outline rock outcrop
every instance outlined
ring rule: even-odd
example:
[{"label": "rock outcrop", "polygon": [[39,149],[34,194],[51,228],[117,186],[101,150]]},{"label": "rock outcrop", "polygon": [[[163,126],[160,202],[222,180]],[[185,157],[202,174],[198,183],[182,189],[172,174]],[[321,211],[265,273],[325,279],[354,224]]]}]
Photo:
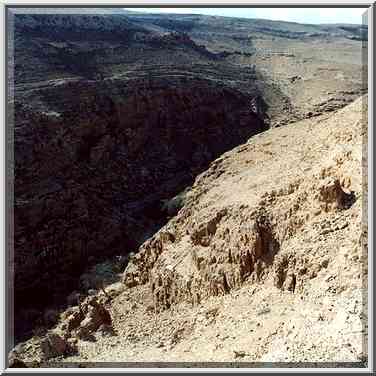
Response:
[{"label": "rock outcrop", "polygon": [[[185,192],[183,206],[174,217],[132,255],[123,276],[123,285],[118,283],[87,299],[65,312],[55,330],[65,342],[78,350],[75,354],[67,353],[61,341],[60,357],[45,359],[43,365],[52,366],[54,360],[59,359],[59,366],[95,362],[112,362],[126,366],[135,361],[178,362],[218,362],[245,366],[251,362],[272,362],[282,366],[287,362],[319,365],[365,367],[367,360],[366,338],[368,334],[367,313],[367,227],[364,218],[367,201],[367,181],[362,172],[367,168],[367,154],[363,145],[367,143],[366,96],[329,116],[314,117],[282,128],[272,129],[253,137],[244,144],[233,149],[211,163],[208,169],[197,177],[191,189]],[[19,354],[20,361],[37,361],[44,358],[41,347],[41,340],[31,339]]]},{"label": "rock outcrop", "polygon": [[[183,301],[188,301],[195,305],[211,296],[222,295],[239,288],[245,283],[263,283],[270,278],[276,287],[288,291],[304,291],[307,282],[318,275],[335,257],[330,246],[332,237],[339,242],[336,247],[349,242],[355,246],[359,255],[363,250],[357,246],[362,229],[361,215],[362,179],[362,143],[365,130],[361,128],[362,99],[317,125],[313,121],[307,120],[293,127],[270,131],[254,137],[244,145],[233,150],[212,163],[207,171],[198,177],[187,198],[187,202],[175,217],[163,228],[143,245],[127,267],[123,279],[126,286],[131,287],[148,283],[156,309],[163,310]],[[295,149],[289,139],[293,135],[295,142],[299,139],[299,148]],[[284,158],[280,157],[281,147],[284,151]],[[310,137],[311,132],[315,132],[315,137]],[[310,251],[305,251],[309,243]]]},{"label": "rock outcrop", "polygon": [[160,80],[128,82],[124,87],[122,82],[107,84],[81,82],[49,90],[46,101],[66,109],[59,117],[33,112],[24,107],[17,107],[15,137],[15,282],[16,304],[34,304],[53,294],[60,301],[64,292],[74,289],[77,278],[92,257],[104,257],[125,254],[141,243],[149,233],[163,224],[167,215],[162,208],[162,201],[172,197],[192,182],[194,176],[205,169],[209,163],[223,152],[245,141],[251,136],[265,129],[264,120],[248,110],[249,97],[234,89],[198,79],[175,80],[171,83]]},{"label": "rock outcrop", "polygon": [[[218,157],[262,131],[304,118],[314,118],[342,107],[365,91],[360,70],[360,49],[365,29],[360,27],[327,27],[189,15],[155,15],[129,14],[120,10],[110,14],[87,14],[78,8],[75,14],[14,14],[10,19],[16,28],[10,45],[15,56],[10,109],[14,104],[15,189],[14,218],[14,260],[16,329],[19,335],[31,335],[31,328],[38,320],[50,327],[56,323],[56,311],[43,312],[47,301],[59,307],[62,301],[76,304],[77,296],[94,293],[95,278],[79,275],[111,256],[119,257],[118,268],[128,265],[128,253],[142,244],[141,251],[133,257],[123,281],[127,287],[150,283],[156,311],[183,301],[195,303],[207,297],[225,294],[250,281],[261,282],[275,274],[275,284],[285,291],[295,291],[309,275],[318,273],[319,267],[308,265],[312,272],[299,274],[307,265],[297,256],[281,256],[286,239],[304,227],[303,203],[308,199],[315,203],[314,213],[348,212],[358,201],[351,178],[334,174],[329,165],[309,188],[305,185],[303,175],[274,191],[264,189],[265,196],[239,206],[237,202],[225,203],[202,215],[200,208],[212,203],[202,201],[222,179],[234,179],[231,191],[243,184],[227,165],[227,156]],[[192,265],[181,272],[176,260],[163,260],[167,250],[175,247],[187,252],[183,265]],[[276,213],[274,205],[292,196],[298,196],[287,212]],[[246,163],[256,176],[266,172],[255,168],[256,157]],[[181,193],[203,171],[193,190]],[[79,288],[79,279],[82,289],[67,300],[66,295]],[[337,160],[339,166],[350,157],[344,154]],[[270,155],[285,156],[285,150],[272,151]],[[70,325],[84,319],[77,312]],[[330,49],[334,53],[327,58],[319,53]],[[158,233],[160,228],[175,214],[176,218]],[[239,157],[248,149],[244,145],[238,149]],[[228,244],[228,250],[222,252],[223,244]],[[238,227],[244,222],[249,228]],[[347,226],[340,221],[335,226]]]},{"label": "rock outcrop", "polygon": [[60,356],[68,355],[71,350],[71,348],[65,339],[55,332],[50,332],[42,342],[41,345],[42,352],[45,358],[48,359]]}]

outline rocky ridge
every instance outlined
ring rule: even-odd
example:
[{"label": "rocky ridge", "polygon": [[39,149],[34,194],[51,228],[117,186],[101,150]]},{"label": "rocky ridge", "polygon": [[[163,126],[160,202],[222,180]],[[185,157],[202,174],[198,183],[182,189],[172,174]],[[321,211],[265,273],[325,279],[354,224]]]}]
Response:
[{"label": "rocky ridge", "polygon": [[[25,106],[17,107],[15,135],[15,248],[15,281],[16,303],[26,301],[36,289],[45,291],[44,296],[54,294],[57,301],[61,300],[61,293],[74,289],[74,280],[94,257],[109,257],[129,253],[166,220],[162,209],[162,200],[171,198],[191,183],[194,176],[205,168],[211,160],[266,128],[261,117],[249,110],[249,98],[241,92],[225,86],[215,85],[208,80],[188,78],[169,80],[134,80],[126,85],[121,81],[115,85],[80,82],[59,89],[52,98],[45,93],[45,103],[52,102],[51,108],[58,111],[65,109],[59,116],[29,110]],[[51,272],[56,276],[51,284]]]},{"label": "rocky ridge", "polygon": [[[81,14],[61,15],[15,14],[15,77],[14,85],[16,166],[15,171],[15,262],[17,328],[22,335],[31,336],[31,326],[46,325],[42,310],[45,303],[35,291],[44,291],[58,309],[64,309],[66,295],[78,288],[87,294],[90,288],[97,288],[96,283],[85,281],[79,285],[79,274],[116,255],[114,271],[124,267],[132,251],[149,238],[177,212],[185,201],[180,193],[218,156],[259,132],[306,118],[310,119],[341,108],[366,91],[360,68],[366,41],[350,37],[364,33],[363,29],[341,29],[341,25],[317,27],[295,24],[190,15],[148,16],[126,12],[88,14],[78,9]],[[157,236],[144,245],[150,248],[150,262],[145,262],[145,270],[133,263],[135,274],[126,281],[130,286],[154,279],[156,307],[160,311],[177,302],[195,300],[239,286],[248,278],[259,280],[259,274],[268,274],[270,260],[263,257],[265,239],[272,239],[274,252],[279,250],[283,238],[269,214],[256,210],[242,219],[253,223],[252,237],[245,240],[230,237],[221,226],[222,219],[237,222],[237,208],[230,207],[192,225],[194,230],[186,239],[198,252],[192,256],[205,278],[197,284],[195,270],[191,295],[171,297],[170,288],[179,289],[190,277],[169,273],[167,286],[160,286],[160,272],[148,277],[159,251],[183,235],[172,231],[160,245]],[[224,268],[215,271],[217,261],[202,261],[201,246],[215,253],[210,239],[218,232],[232,247],[231,256],[221,254],[219,262],[229,259]],[[238,254],[238,241],[254,244],[257,250],[254,254]],[[217,277],[217,283],[206,280],[213,271]],[[350,192],[343,201],[345,206],[353,199]],[[336,191],[337,181],[331,183]]]},{"label": "rocky ridge", "polygon": [[[199,301],[211,295],[218,295],[239,287],[245,280],[260,281],[269,275],[272,266],[276,286],[290,290],[301,287],[305,279],[315,277],[320,269],[319,254],[315,253],[314,260],[318,269],[312,267],[308,258],[297,259],[299,253],[295,250],[292,254],[283,254],[283,245],[304,231],[306,223],[329,213],[346,212],[361,197],[361,174],[362,152],[360,143],[354,151],[348,143],[362,142],[363,133],[355,134],[361,124],[359,121],[334,131],[329,127],[317,143],[312,138],[300,139],[302,151],[291,151],[285,146],[288,159],[275,160],[275,144],[267,141],[270,131],[262,135],[263,144],[259,143],[260,136],[255,136],[245,145],[225,155],[211,164],[208,170],[197,178],[185,206],[171,222],[143,245],[125,272],[124,283],[129,286],[149,282],[155,298],[156,306],[162,308],[184,299]],[[345,229],[349,224],[335,217],[337,231]],[[310,133],[309,124],[302,124],[296,135]],[[315,147],[321,148],[321,158],[313,162],[312,157]],[[267,167],[277,173],[272,179],[268,174],[261,174]],[[358,160],[358,175],[347,173],[355,168]],[[248,153],[246,161],[237,156]],[[231,186],[237,186],[237,194],[232,193]],[[335,116],[325,122],[338,122]],[[336,148],[329,148],[330,141],[336,144]],[[280,140],[287,136],[284,128]],[[278,133],[274,132],[272,136],[274,143]],[[261,162],[258,157],[261,153],[265,156]],[[321,236],[331,232],[323,230]],[[187,295],[179,297],[179,291]],[[324,145],[319,144],[325,138]],[[218,200],[220,192],[223,196]]]},{"label": "rocky ridge", "polygon": [[[183,366],[199,366],[204,362],[225,362],[247,366],[255,363],[281,365],[291,362],[301,362],[310,366],[326,363],[330,366],[340,366],[342,362],[363,367],[367,359],[366,341],[367,337],[366,295],[367,261],[367,226],[363,223],[367,202],[367,183],[362,173],[367,167],[367,155],[362,143],[367,141],[366,103],[367,98],[363,97],[347,107],[332,114],[306,120],[254,136],[246,143],[226,153],[212,163],[206,171],[197,177],[182,209],[133,256],[124,273],[124,284],[110,286],[97,296],[101,299],[111,299],[107,307],[116,336],[95,335],[96,342],[78,339],[77,354],[43,363],[47,366],[69,366],[79,363],[86,368],[100,361],[122,362],[127,367],[133,362],[178,362]],[[36,337],[18,353],[21,361],[40,362],[41,353],[40,340]]]}]

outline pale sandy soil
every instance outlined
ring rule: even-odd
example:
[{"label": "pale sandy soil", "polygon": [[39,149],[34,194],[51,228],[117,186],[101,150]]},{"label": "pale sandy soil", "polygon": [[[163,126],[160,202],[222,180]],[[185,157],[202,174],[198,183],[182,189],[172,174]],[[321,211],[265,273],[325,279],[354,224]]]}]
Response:
[{"label": "pale sandy soil", "polygon": [[[59,366],[69,366],[78,362],[84,367],[94,366],[93,362],[236,362],[300,362],[303,367],[305,362],[359,362],[366,360],[367,320],[366,279],[367,273],[366,237],[367,229],[362,223],[362,207],[366,201],[362,188],[366,187],[366,181],[362,181],[362,160],[365,167],[365,156],[362,147],[366,131],[363,115],[365,96],[338,112],[268,131],[253,138],[247,143],[225,154],[197,179],[185,206],[174,219],[155,235],[156,239],[168,231],[175,234],[175,241],[162,241],[163,249],[152,262],[150,256],[154,248],[141,247],[140,253],[127,269],[125,280],[130,274],[137,278],[148,269],[150,282],[160,275],[172,288],[185,278],[204,281],[204,276],[210,274],[210,265],[205,262],[214,254],[219,257],[242,239],[249,229],[242,222],[253,209],[262,207],[272,215],[272,228],[276,237],[280,240],[280,247],[271,264],[262,263],[260,278],[254,278],[252,274],[224,295],[220,293],[216,296],[203,282],[197,291],[202,298],[199,303],[180,295],[170,299],[172,306],[164,310],[162,302],[152,293],[150,283],[130,288],[121,283],[108,287],[115,291],[113,300],[107,304],[114,322],[115,335],[95,335],[96,342],[78,341],[79,355],[51,360]],[[344,192],[353,192],[354,200],[348,208],[341,210],[333,206],[323,210],[317,192],[328,179],[338,179]],[[197,223],[201,223],[225,207],[229,214],[221,220],[206,246],[194,244],[191,235]],[[287,285],[275,286],[276,271],[284,256],[287,261],[286,274],[294,273],[297,282],[292,292]],[[24,355],[25,360],[38,359],[41,354],[38,348],[38,340],[34,338],[28,345],[29,349]],[[195,268],[192,258],[192,248],[203,257],[201,269]],[[227,264],[217,260],[216,269],[224,268],[229,279],[232,273]],[[231,232],[226,245],[221,239],[227,228]],[[165,271],[173,264],[173,277]]]}]

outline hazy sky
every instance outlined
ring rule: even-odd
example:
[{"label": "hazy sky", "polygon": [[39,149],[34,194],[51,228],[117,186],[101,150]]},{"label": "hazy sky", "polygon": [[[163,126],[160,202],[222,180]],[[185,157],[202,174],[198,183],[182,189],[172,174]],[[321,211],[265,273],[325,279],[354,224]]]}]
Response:
[{"label": "hazy sky", "polygon": [[366,12],[366,8],[252,8],[167,8],[126,8],[130,10],[147,12],[180,13],[196,13],[211,15],[228,16],[252,18],[261,18],[273,20],[279,20],[313,24],[324,23],[347,23],[362,24],[362,15]]}]

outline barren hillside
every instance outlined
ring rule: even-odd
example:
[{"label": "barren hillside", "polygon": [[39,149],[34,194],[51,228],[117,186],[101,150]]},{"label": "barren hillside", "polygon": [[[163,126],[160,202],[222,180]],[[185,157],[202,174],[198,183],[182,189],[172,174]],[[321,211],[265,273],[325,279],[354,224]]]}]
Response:
[{"label": "barren hillside", "polygon": [[[360,244],[363,190],[361,144],[366,125],[361,112],[367,89],[367,25],[306,25],[297,23],[188,14],[148,14],[117,9],[17,9],[9,13],[9,124],[14,125],[14,235],[9,281],[14,281],[14,341],[19,359],[53,362],[62,355],[66,361],[99,360],[265,361],[279,359],[277,348],[289,359],[365,359],[358,331],[362,301],[362,256]],[[314,331],[328,331],[310,349],[302,328],[309,323]],[[298,352],[286,339],[292,334],[301,345]],[[58,325],[61,336],[48,332]],[[240,340],[240,332],[245,330],[252,334]],[[342,340],[354,345],[339,346]],[[344,320],[335,334],[335,325]]]},{"label": "barren hillside", "polygon": [[[95,297],[88,298],[82,307],[90,306],[96,298],[112,318],[112,331],[105,330],[105,325],[91,332],[91,339],[82,336],[82,331],[89,320],[83,317],[73,325],[72,318],[80,307],[73,307],[61,316],[61,320],[54,332],[75,344],[77,353],[64,358],[52,357],[46,365],[53,366],[62,360],[68,365],[78,362],[87,367],[97,362],[178,362],[185,366],[195,366],[202,362],[236,362],[238,366],[259,362],[333,362],[348,362],[361,366],[367,358],[365,342],[367,338],[366,296],[367,260],[367,227],[361,223],[365,215],[367,182],[363,179],[363,169],[367,168],[365,144],[367,135],[367,97],[363,97],[339,111],[267,131],[251,138],[244,144],[226,153],[211,163],[207,171],[198,176],[179,213],[150,239],[145,242],[131,259],[123,275],[123,281],[109,286]],[[18,348],[24,361],[41,362],[47,355],[41,351],[40,338],[35,337],[25,345]],[[79,340],[68,339],[78,335]]]}]

